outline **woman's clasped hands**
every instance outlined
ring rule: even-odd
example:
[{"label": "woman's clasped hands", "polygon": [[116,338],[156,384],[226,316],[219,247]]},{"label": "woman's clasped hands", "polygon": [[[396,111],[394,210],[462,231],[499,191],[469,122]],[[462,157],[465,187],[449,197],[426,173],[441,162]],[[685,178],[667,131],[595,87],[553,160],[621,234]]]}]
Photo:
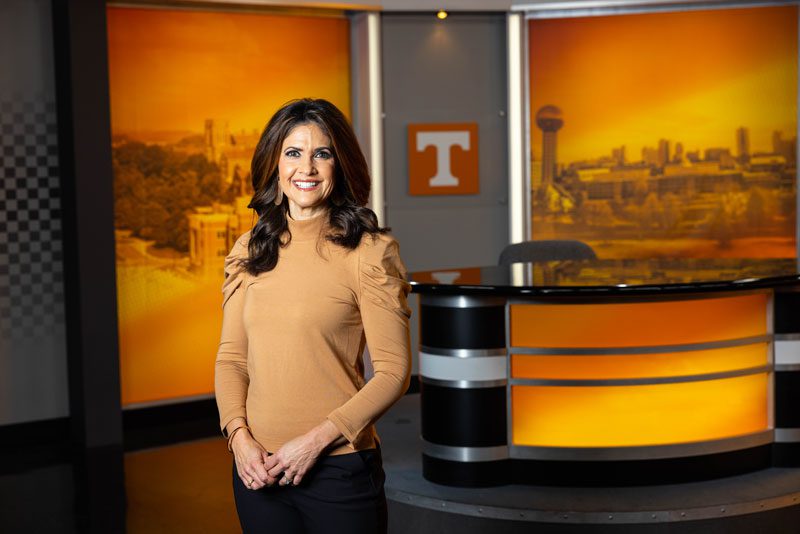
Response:
[{"label": "woman's clasped hands", "polygon": [[283,485],[299,485],[306,474],[310,471],[323,451],[341,436],[328,420],[322,425],[303,435],[286,442],[275,454],[269,454],[252,436],[248,431],[239,431],[233,438],[231,446],[239,476],[247,488],[255,490],[276,484]]},{"label": "woman's clasped hands", "polygon": [[276,478],[270,476],[268,472],[275,464],[275,459],[252,437],[248,431],[244,430],[237,433],[233,438],[231,446],[234,457],[238,475],[247,488],[255,490],[272,485],[276,482]]}]

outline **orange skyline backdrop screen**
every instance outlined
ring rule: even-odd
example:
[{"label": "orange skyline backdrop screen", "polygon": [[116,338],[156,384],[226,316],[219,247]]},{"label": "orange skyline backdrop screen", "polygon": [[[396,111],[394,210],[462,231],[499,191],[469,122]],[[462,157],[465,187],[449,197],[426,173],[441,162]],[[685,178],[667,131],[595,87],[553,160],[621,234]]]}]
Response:
[{"label": "orange skyline backdrop screen", "polygon": [[682,143],[687,150],[735,146],[735,129],[743,126],[750,129],[752,151],[769,150],[772,131],[779,130],[791,138],[796,132],[797,102],[797,6],[785,6],[648,14],[533,20],[529,23],[532,159],[540,161],[542,136],[532,117],[541,106],[552,104],[562,109],[564,124],[558,135],[558,164],[608,155],[613,147],[624,145],[634,159],[644,146],[652,146],[662,138]]},{"label": "orange skyline backdrop screen", "polygon": [[122,402],[127,406],[167,399],[207,396],[213,392],[214,364],[222,321],[221,292],[224,258],[237,238],[250,229],[255,217],[248,207],[251,195],[250,163],[262,129],[276,110],[289,100],[306,97],[325,98],[350,116],[349,22],[342,13],[315,17],[279,14],[111,7],[107,8],[112,147],[115,178],[115,222],[120,361]]},{"label": "orange skyline backdrop screen", "polygon": [[188,132],[203,132],[203,118],[218,118],[228,120],[232,131],[262,129],[273,112],[288,100],[305,97],[326,97],[349,116],[349,23],[344,17],[313,17],[284,15],[111,7],[107,9],[112,133],[139,136],[155,132],[171,132],[177,135]]}]

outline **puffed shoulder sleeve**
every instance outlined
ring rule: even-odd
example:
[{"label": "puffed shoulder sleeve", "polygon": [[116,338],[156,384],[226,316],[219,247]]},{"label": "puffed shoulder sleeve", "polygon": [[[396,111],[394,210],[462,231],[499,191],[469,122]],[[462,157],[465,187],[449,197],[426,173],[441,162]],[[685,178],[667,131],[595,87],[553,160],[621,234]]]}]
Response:
[{"label": "puffed shoulder sleeve", "polygon": [[407,302],[410,286],[406,279],[406,269],[400,257],[398,244],[390,235],[365,236],[359,251],[359,307],[367,344],[375,375],[361,390],[342,406],[327,416],[351,444],[356,443],[361,432],[371,424],[405,393],[409,385],[411,362],[409,327],[410,310]]},{"label": "puffed shoulder sleeve", "polygon": [[247,418],[246,409],[246,402],[249,379],[247,366],[248,340],[243,321],[244,291],[248,275],[240,261],[248,257],[249,232],[240,237],[225,260],[224,268],[225,278],[222,286],[223,300],[223,320],[215,367],[215,392],[220,418],[220,425],[224,435],[227,424],[238,417]]},{"label": "puffed shoulder sleeve", "polygon": [[248,247],[250,231],[240,237],[235,243],[225,260],[224,265],[224,281],[222,286],[223,300],[223,308],[233,294],[242,284],[247,277],[247,273],[241,265],[242,260],[247,259],[248,255]]},{"label": "puffed shoulder sleeve", "polygon": [[[407,297],[410,291],[410,285],[407,281],[407,271],[399,255],[399,246],[396,240],[388,236],[382,235],[374,238],[371,246],[364,247],[359,264],[360,290],[362,299],[366,298],[371,302],[366,304],[368,309],[373,305],[380,307],[389,312],[403,316],[408,319],[411,313],[407,303]],[[365,306],[362,300],[362,313]]]}]

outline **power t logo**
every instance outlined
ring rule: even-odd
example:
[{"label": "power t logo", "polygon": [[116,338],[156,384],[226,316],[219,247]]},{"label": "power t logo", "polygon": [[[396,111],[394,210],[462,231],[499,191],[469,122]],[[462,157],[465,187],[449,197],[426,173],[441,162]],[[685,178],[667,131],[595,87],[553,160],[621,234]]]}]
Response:
[{"label": "power t logo", "polygon": [[414,195],[438,195],[475,194],[479,193],[478,168],[478,127],[476,123],[460,123],[458,124],[409,124],[408,132],[409,194]]}]

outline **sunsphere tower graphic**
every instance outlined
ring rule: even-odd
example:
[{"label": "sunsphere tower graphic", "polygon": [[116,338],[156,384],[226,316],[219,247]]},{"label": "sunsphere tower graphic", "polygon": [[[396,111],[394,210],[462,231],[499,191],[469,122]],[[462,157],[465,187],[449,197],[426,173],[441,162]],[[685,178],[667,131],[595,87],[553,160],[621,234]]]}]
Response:
[{"label": "sunsphere tower graphic", "polygon": [[536,124],[543,132],[542,157],[542,185],[546,187],[552,185],[556,172],[556,164],[557,132],[563,125],[562,113],[560,109],[553,105],[546,105],[539,109],[536,115]]}]

